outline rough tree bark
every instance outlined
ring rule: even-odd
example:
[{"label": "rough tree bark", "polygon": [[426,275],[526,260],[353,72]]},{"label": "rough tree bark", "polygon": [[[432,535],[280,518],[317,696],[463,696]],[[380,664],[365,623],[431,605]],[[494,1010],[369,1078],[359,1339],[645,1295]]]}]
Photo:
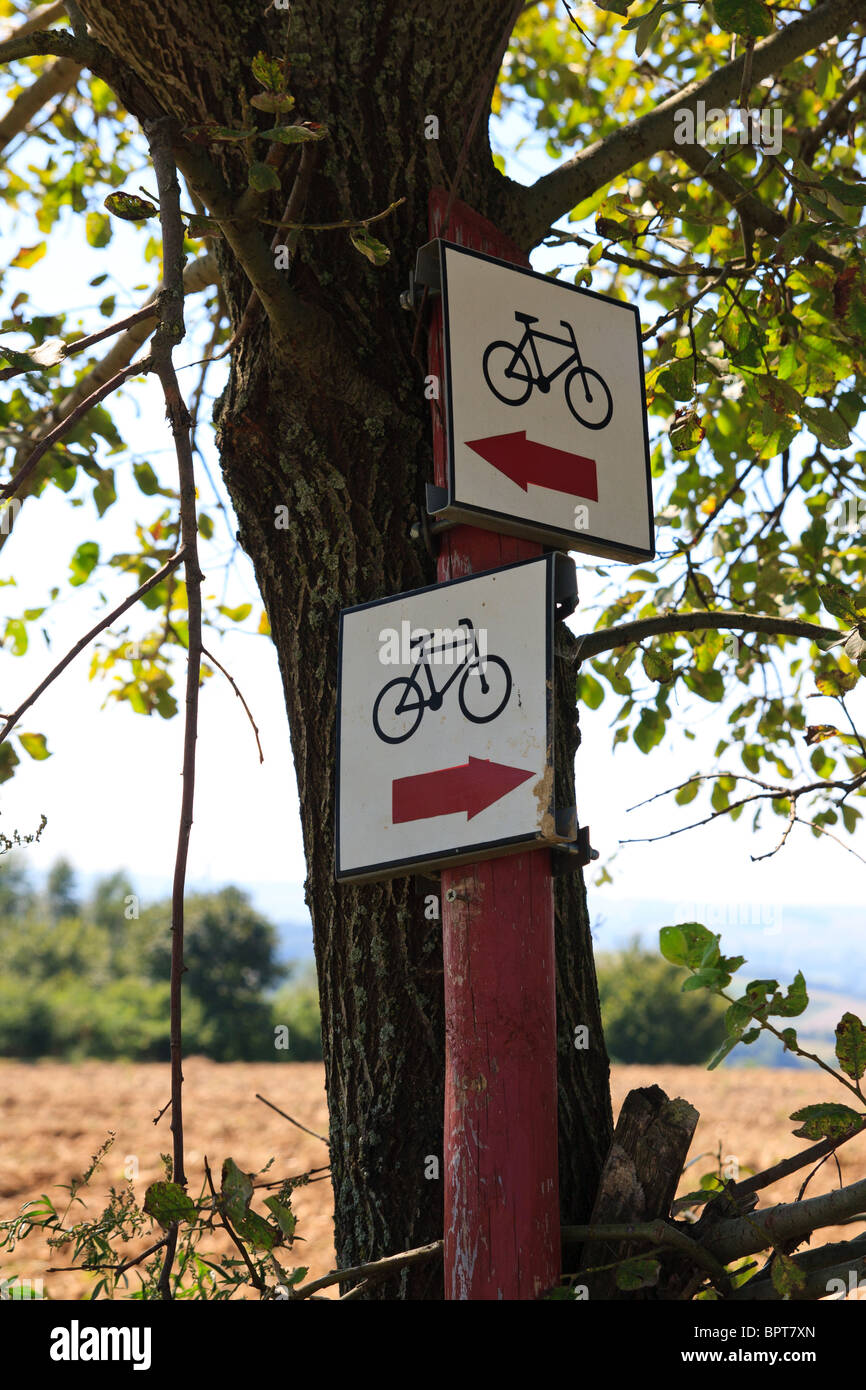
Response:
[{"label": "rough tree bark", "polygon": [[[459,196],[504,229],[519,222],[513,189],[492,164],[487,135],[488,98],[519,5],[491,0],[399,4],[377,0],[342,7],[333,0],[295,0],[288,48],[309,58],[292,63],[290,84],[298,115],[327,125],[306,194],[306,220],[323,221],[371,215],[402,196],[404,204],[375,230],[393,252],[387,266],[376,270],[353,250],[344,231],[302,236],[288,280],[307,310],[290,336],[276,336],[261,313],[233,351],[230,380],[216,412],[223,473],[238,515],[240,541],[253,561],[279,656],[298,782],[321,997],[339,1262],[352,1265],[436,1239],[443,1233],[441,1185],[424,1177],[425,1156],[440,1153],[443,1107],[442,957],[438,923],[427,922],[411,878],[355,889],[334,883],[333,838],[337,612],[340,607],[430,583],[435,562],[409,532],[432,474],[429,408],[423,393],[424,361],[413,353],[415,319],[398,307],[417,248],[427,239],[428,190],[458,181]],[[263,1],[81,0],[92,35],[134,71],[160,105],[183,124],[211,121],[237,127],[257,118],[245,101],[256,89],[249,67],[258,50],[283,58],[289,18]],[[583,882],[578,874],[557,880],[561,1194],[564,1223],[587,1220],[612,1131],[608,1080]],[[566,636],[558,674],[561,804],[573,801],[572,757],[577,737],[570,644]],[[441,1269],[422,1266],[370,1291],[376,1297],[441,1298]],[[219,269],[234,329],[241,321],[252,288],[226,242],[218,243]],[[233,145],[215,145],[210,149],[234,200],[247,188],[245,158]],[[283,212],[298,164],[292,151],[263,215],[276,220]],[[577,1023],[590,1026],[590,1051],[572,1046]],[[439,117],[439,139],[424,138],[427,115]],[[277,508],[288,507],[288,529],[276,528]]]}]

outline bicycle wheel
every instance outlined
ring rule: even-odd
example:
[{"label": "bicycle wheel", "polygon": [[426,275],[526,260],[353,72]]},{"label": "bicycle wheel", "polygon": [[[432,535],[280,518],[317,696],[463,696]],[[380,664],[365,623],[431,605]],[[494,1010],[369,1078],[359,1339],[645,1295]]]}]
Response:
[{"label": "bicycle wheel", "polygon": [[[577,421],[587,428],[596,430],[604,428],[609,422],[612,416],[613,404],[609,389],[601,376],[593,369],[580,366],[573,369],[566,379],[564,388],[567,403],[571,412]],[[590,377],[597,385],[594,390],[590,386]]]},{"label": "bicycle wheel", "polygon": [[485,351],[482,364],[484,377],[489,388],[500,401],[508,405],[519,406],[529,398],[534,385],[529,366],[522,352],[516,350],[513,344],[500,340],[490,344]]},{"label": "bicycle wheel", "polygon": [[421,720],[425,706],[423,691],[413,678],[399,677],[387,683],[378,696],[374,705],[372,719],[374,729],[379,738],[387,743],[396,744],[405,741],[415,732]]},{"label": "bicycle wheel", "polygon": [[502,712],[509,700],[512,687],[512,678],[510,669],[504,661],[496,656],[487,656],[483,662],[483,673],[488,689],[484,692],[478,663],[469,666],[463,676],[459,687],[458,700],[461,711],[468,720],[478,724],[492,721]]}]

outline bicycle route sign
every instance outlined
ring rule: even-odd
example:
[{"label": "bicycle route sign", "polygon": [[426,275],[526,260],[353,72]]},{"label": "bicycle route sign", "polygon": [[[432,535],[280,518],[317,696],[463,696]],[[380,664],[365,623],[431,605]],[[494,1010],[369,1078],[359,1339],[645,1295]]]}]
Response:
[{"label": "bicycle route sign", "polygon": [[447,487],[428,487],[428,511],[440,517],[526,537],[550,545],[621,560],[648,559],[654,556],[654,525],[639,313],[633,306],[439,239],[420,250],[415,281],[442,292],[444,353],[442,381],[448,436]]},{"label": "bicycle route sign", "polygon": [[336,877],[342,881],[378,879],[576,839],[574,809],[558,812],[554,804],[552,662],[554,615],[568,616],[577,600],[574,562],[562,554],[548,555],[344,610],[340,618],[336,832]]}]

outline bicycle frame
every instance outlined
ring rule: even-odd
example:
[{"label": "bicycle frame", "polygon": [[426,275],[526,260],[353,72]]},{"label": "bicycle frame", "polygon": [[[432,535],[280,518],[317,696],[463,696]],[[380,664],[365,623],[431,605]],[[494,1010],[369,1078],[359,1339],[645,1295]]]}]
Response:
[{"label": "bicycle frame", "polygon": [[[439,649],[432,645],[428,652],[420,651],[415,665],[408,680],[406,692],[397,706],[397,713],[402,713],[406,696],[410,691],[412,682],[418,683],[419,672],[423,669],[426,674],[430,694],[427,703],[435,701],[438,706],[450,687],[465,667],[477,664],[482,683],[482,691],[487,694],[487,683],[484,676],[482,659],[479,655],[476,634],[471,620],[459,619],[458,626],[465,627],[471,638],[471,650],[467,650],[463,658],[454,668],[448,679],[438,691],[434,683],[429,658],[439,651],[444,652],[449,648],[444,646]],[[424,642],[433,639],[433,633],[412,639],[412,645],[423,649]],[[451,642],[449,650],[455,650],[459,642]],[[468,648],[469,642],[468,637],[459,644]]]},{"label": "bicycle frame", "polygon": [[[583,364],[572,325],[567,321],[560,321],[561,325],[568,330],[568,338],[561,338],[535,329],[529,321],[530,316],[515,313],[516,320],[524,324],[523,335],[515,351],[514,359],[505,374],[509,376],[514,375],[513,369],[527,345],[531,348],[537,376],[536,386],[545,391],[558,376],[574,363],[582,373]],[[535,340],[542,340],[572,349],[571,353],[553,372],[546,374],[542,368]]]}]

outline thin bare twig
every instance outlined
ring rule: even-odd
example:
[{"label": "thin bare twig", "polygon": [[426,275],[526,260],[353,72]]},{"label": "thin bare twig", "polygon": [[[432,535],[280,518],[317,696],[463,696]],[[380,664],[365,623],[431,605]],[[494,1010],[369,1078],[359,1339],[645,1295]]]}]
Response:
[{"label": "thin bare twig", "polygon": [[0,502],[13,496],[32,473],[42,456],[56,443],[95,405],[99,403],[125,382],[131,376],[147,373],[151,368],[150,358],[125,367],[103,385],[99,387],[79,405],[51,431],[41,439],[20,469],[0,491]]},{"label": "thin bare twig", "polygon": [[236,683],[230,673],[208,649],[202,645],[202,654],[220,670],[229,682],[240,701],[246,713],[254,732],[260,760],[260,764],[264,762],[264,758],[259,736],[259,731],[248,705]]},{"label": "thin bare twig", "polygon": [[0,734],[0,745],[5,740],[20,718],[35,702],[44,691],[92,640],[170,574],[184,560],[184,553],[182,548],[170,558],[164,566],[102,619],[79,640],[32,693],[8,716]]},{"label": "thin bare twig", "polygon": [[[153,302],[99,331],[65,345],[61,361],[65,361],[69,357],[87,349],[105,339],[127,330],[149,318],[156,317],[158,310],[157,303]],[[0,381],[4,381],[28,371],[28,367],[9,367],[0,369]]]},{"label": "thin bare twig", "polygon": [[861,1125],[841,1137],[823,1139],[807,1149],[764,1170],[728,1186],[727,1193],[735,1199],[757,1192],[779,1181],[806,1166],[829,1154],[861,1133],[866,1129],[866,1118]]},{"label": "thin bare twig", "polygon": [[[203,578],[198,559],[195,480],[189,414],[181,395],[172,358],[173,347],[184,337],[183,304],[184,229],[180,209],[180,192],[172,150],[172,123],[168,118],[160,117],[144,122],[157,182],[163,246],[164,286],[160,296],[160,320],[152,344],[152,370],[160,380],[176,451],[179,477],[180,529],[188,603],[188,647],[181,808],[172,892],[171,937],[170,1030],[173,1157],[173,1181],[185,1188],[182,1100],[182,994],[185,879],[194,804],[195,765],[201,656],[201,586]],[[177,1241],[168,1246],[160,1284],[163,1299],[171,1298],[169,1279]]]},{"label": "thin bare twig", "polygon": [[323,1136],[311,1130],[280,1109],[257,1092],[255,1097],[297,1127],[307,1133],[329,1146],[329,1140]]}]

